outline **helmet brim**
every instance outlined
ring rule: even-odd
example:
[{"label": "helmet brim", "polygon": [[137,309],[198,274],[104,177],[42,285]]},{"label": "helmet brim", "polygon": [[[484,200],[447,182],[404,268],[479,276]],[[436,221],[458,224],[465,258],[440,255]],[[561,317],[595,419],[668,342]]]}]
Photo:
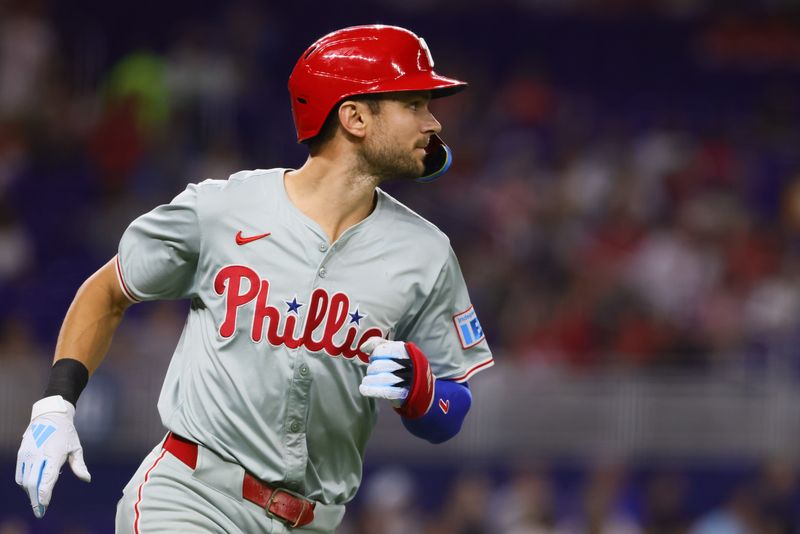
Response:
[{"label": "helmet brim", "polygon": [[439,98],[453,95],[465,89],[468,85],[466,82],[438,75],[432,72],[423,72],[398,78],[394,80],[383,81],[365,90],[354,93],[346,96],[355,96],[355,94],[376,94],[396,92],[417,91],[431,91],[432,98]]}]

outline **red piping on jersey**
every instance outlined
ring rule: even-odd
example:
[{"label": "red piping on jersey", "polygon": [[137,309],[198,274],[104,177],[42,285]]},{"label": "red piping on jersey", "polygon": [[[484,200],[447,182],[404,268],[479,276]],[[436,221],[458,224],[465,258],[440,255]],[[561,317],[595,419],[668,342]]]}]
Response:
[{"label": "red piping on jersey", "polygon": [[120,264],[119,256],[117,255],[115,258],[116,269],[120,285],[127,297],[134,302],[140,302],[140,299],[136,298],[130,291],[125,283]]},{"label": "red piping on jersey", "polygon": [[494,365],[494,361],[491,357],[490,359],[484,362],[478,364],[470,369],[464,374],[458,377],[446,380],[451,380],[457,382],[463,382],[467,380],[474,374],[479,371]]}]

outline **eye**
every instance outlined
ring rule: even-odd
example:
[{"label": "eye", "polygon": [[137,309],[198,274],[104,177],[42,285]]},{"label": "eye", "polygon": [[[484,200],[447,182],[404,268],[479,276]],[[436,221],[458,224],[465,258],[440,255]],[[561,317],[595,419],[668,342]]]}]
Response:
[{"label": "eye", "polygon": [[427,101],[420,99],[409,102],[408,105],[409,109],[415,112],[427,109]]}]

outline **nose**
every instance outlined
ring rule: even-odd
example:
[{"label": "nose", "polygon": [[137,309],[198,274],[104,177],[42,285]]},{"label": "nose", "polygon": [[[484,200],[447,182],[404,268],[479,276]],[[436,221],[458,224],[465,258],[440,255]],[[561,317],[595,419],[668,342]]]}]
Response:
[{"label": "nose", "polygon": [[432,113],[429,112],[427,116],[427,120],[424,125],[424,132],[427,134],[437,134],[441,132],[442,126]]}]

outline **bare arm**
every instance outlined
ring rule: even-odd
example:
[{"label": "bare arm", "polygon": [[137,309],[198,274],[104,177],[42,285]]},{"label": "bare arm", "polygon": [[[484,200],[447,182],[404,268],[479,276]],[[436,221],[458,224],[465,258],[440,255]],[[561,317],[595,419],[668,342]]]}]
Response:
[{"label": "bare arm", "polygon": [[85,281],[79,289],[66,315],[59,334],[55,352],[54,362],[64,358],[71,358],[82,362],[92,374],[100,364],[109,348],[113,335],[117,328],[127,307],[132,303],[125,295],[120,287],[116,272],[115,259],[113,258]]},{"label": "bare arm", "polygon": [[38,518],[43,517],[50,502],[53,489],[63,463],[68,460],[71,468],[78,478],[89,482],[91,477],[83,458],[83,452],[73,421],[77,399],[88,379],[87,370],[91,373],[98,367],[109,347],[113,335],[121,320],[125,310],[131,303],[120,287],[116,273],[115,257],[86,280],[79,289],[67,313],[59,334],[49,383],[44,396],[32,406],[31,423],[24,434],[17,458],[15,480],[29,496],[34,515]]}]

